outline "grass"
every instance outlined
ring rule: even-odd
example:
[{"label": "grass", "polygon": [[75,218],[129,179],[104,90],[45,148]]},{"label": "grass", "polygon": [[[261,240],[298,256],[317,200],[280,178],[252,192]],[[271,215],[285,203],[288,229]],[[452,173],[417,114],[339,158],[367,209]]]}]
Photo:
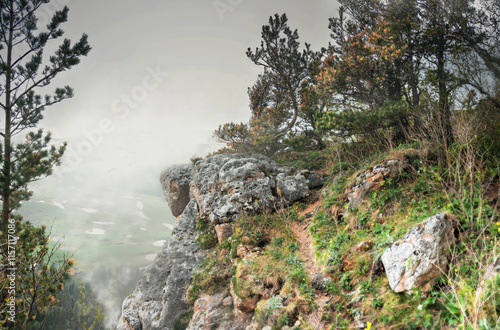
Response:
[{"label": "grass", "polygon": [[[455,144],[444,149],[439,139],[416,142],[389,150],[368,150],[356,143],[332,146],[330,152],[321,153],[321,162],[328,158],[331,163],[326,171],[330,174],[329,182],[322,192],[322,207],[312,218],[307,220],[299,215],[307,206],[299,203],[276,213],[250,217],[243,216],[235,222],[234,234],[229,241],[217,247],[194,277],[197,292],[214,292],[232,286],[235,294],[243,301],[257,297],[254,316],[261,326],[269,325],[276,329],[300,321],[303,329],[313,328],[318,325],[308,324],[311,313],[319,313],[316,318],[333,329],[352,327],[357,319],[372,323],[372,328],[403,329],[498,329],[500,322],[500,276],[495,278],[489,270],[494,261],[500,257],[500,230],[498,192],[500,176],[498,156],[480,152],[487,149],[475,147],[458,134]],[[380,259],[385,250],[417,224],[440,212],[452,214],[460,218],[457,243],[448,251],[451,257],[449,266],[431,284],[429,293],[416,288],[410,295],[395,293],[391,290]],[[359,207],[349,207],[346,192],[356,184],[358,174],[391,159],[397,159],[408,165],[397,178],[385,179],[376,190],[368,193]],[[300,255],[300,245],[290,228],[292,221],[308,221],[316,261],[331,280],[322,287],[314,286]],[[289,156],[284,163],[313,169],[315,153]],[[238,246],[259,247],[259,252],[252,257],[241,259],[238,255]],[[328,302],[320,307],[316,302],[318,297],[328,296]],[[231,270],[222,278],[216,276],[226,269]]]},{"label": "grass", "polygon": [[[293,211],[253,216],[243,216],[235,222],[234,233],[229,243],[218,245],[212,250],[195,273],[193,278],[192,287],[189,293],[189,301],[193,304],[196,298],[202,293],[213,294],[232,285],[234,293],[242,300],[251,300],[258,296],[260,301],[256,308],[257,320],[262,324],[272,324],[277,327],[285,325],[293,325],[300,313],[305,313],[314,307],[314,291],[303,261],[298,254],[299,246],[290,227],[290,221],[296,221],[296,213]],[[253,256],[241,259],[238,255],[238,246],[246,246],[258,249]]]}]

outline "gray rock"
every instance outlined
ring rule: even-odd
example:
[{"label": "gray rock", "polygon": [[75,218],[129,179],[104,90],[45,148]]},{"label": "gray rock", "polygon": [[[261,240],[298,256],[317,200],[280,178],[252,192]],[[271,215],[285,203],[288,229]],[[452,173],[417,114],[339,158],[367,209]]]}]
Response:
[{"label": "gray rock", "polygon": [[499,258],[494,261],[494,262],[490,264],[486,271],[485,278],[488,280],[494,280],[496,276],[500,273],[500,258]]},{"label": "gray rock", "polygon": [[387,179],[397,179],[401,173],[408,165],[407,161],[393,160],[389,160],[382,164],[371,168],[358,174],[356,178],[357,183],[346,191],[348,202],[349,200],[349,206],[359,207],[369,192],[379,189],[383,181]]},{"label": "gray rock", "polygon": [[191,194],[197,200],[202,216],[211,220],[214,224],[231,222],[243,212],[253,214],[273,209],[278,205],[286,206],[309,195],[309,186],[315,187],[321,183],[319,177],[305,170],[294,175],[292,169],[280,165],[265,156],[259,155],[233,154],[224,154],[214,156],[198,162],[194,167]]},{"label": "gray rock", "polygon": [[217,327],[226,316],[226,314],[224,311],[224,301],[228,295],[227,291],[220,294],[216,294],[211,296],[203,294],[195,301],[194,308],[194,314],[192,319],[187,329],[189,330],[194,329],[216,329]]},{"label": "gray rock", "polygon": [[314,288],[318,290],[325,290],[329,287],[328,286],[332,281],[332,279],[328,277],[326,277],[320,272],[313,274],[311,282]]},{"label": "gray rock", "polygon": [[194,315],[187,328],[187,330],[203,329],[232,330],[243,330],[245,327],[232,317],[232,308],[229,308],[232,304],[228,306],[227,301],[232,301],[231,297],[226,289],[224,292],[213,295],[202,294],[196,301],[194,305]]},{"label": "gray rock", "polygon": [[[198,249],[196,224],[198,216],[211,220],[216,227],[219,240],[225,242],[232,234],[231,222],[243,212],[251,214],[271,209],[280,204],[285,206],[308,195],[310,190],[324,183],[321,177],[309,171],[304,171],[294,174],[292,169],[281,166],[268,158],[260,155],[228,154],[214,156],[197,162],[195,166],[189,165],[172,166],[163,172],[160,179],[165,195],[174,216],[180,216],[168,244],[157,256],[151,265],[147,267],[133,294],[125,299],[122,308],[122,316],[116,329],[171,329],[180,316],[191,309],[185,300],[186,290],[190,283],[194,270],[206,254]],[[229,320],[225,318],[226,310],[233,308],[234,302],[226,297],[204,296],[197,303],[197,315],[192,322],[192,327],[203,325],[205,329],[242,329],[251,322],[251,314],[242,313]],[[260,253],[259,251],[249,251],[250,255]]]},{"label": "gray rock", "polygon": [[435,278],[444,272],[449,261],[449,253],[447,252],[450,247],[456,240],[454,233],[458,220],[454,217],[444,213],[440,213],[435,215],[414,227],[401,239],[396,242],[389,248],[384,253],[381,258],[388,278],[391,289],[397,292],[406,292],[411,293],[412,289],[429,283]]},{"label": "gray rock", "polygon": [[175,165],[168,168],[161,173],[160,180],[163,189],[164,195],[173,215],[177,217],[177,216],[181,215],[184,209],[190,200],[189,194],[190,184],[192,180],[191,172],[194,166],[190,164],[186,164],[184,165]]},{"label": "gray rock", "polygon": [[299,173],[294,176],[288,176],[284,173],[280,173],[276,178],[277,182],[278,195],[288,201],[294,201],[299,200],[309,195],[309,190],[308,183],[306,179],[303,175]]},{"label": "gray rock", "polygon": [[191,280],[193,271],[205,255],[199,248],[195,238],[199,233],[196,228],[196,220],[198,213],[196,202],[192,199],[186,207],[179,220],[166,247],[158,254],[152,264],[147,267],[132,295],[126,298],[122,307],[122,316],[116,329],[173,329],[173,325],[181,315],[189,311],[190,307],[184,300],[186,293],[185,289]]},{"label": "gray rock", "polygon": [[325,177],[315,172],[307,171],[308,170],[304,170],[299,172],[299,174],[303,175],[306,180],[309,189],[315,189],[320,188],[324,185],[325,181]]}]

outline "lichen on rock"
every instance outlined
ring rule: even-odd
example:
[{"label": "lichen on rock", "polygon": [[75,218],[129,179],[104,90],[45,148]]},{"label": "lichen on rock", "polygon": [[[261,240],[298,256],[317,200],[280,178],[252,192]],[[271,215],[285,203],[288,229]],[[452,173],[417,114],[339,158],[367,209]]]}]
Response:
[{"label": "lichen on rock", "polygon": [[[288,205],[309,195],[310,190],[323,184],[324,178],[309,171],[294,173],[292,169],[282,166],[262,155],[224,154],[210,157],[193,165],[175,165],[162,172],[160,179],[166,199],[174,216],[180,216],[167,245],[146,269],[133,294],[126,298],[122,307],[122,315],[117,328],[121,330],[160,329],[173,329],[175,322],[192,308],[186,300],[186,290],[189,286],[194,270],[205,256],[205,252],[201,250],[196,238],[202,234],[196,226],[200,218],[214,226],[220,243],[226,241],[232,234],[232,221],[239,217],[242,213],[253,214]],[[225,297],[202,295],[196,302],[195,314],[203,320],[215,324],[224,313],[219,309],[229,307],[219,304]],[[239,323],[223,323],[222,328],[235,329],[243,324],[250,323],[245,313],[254,309],[258,299],[257,296],[246,299],[234,298],[233,305],[242,312]],[[191,328],[201,323],[193,321]],[[259,251],[249,251],[256,255]],[[210,305],[205,302],[215,302]]]},{"label": "lichen on rock", "polygon": [[458,222],[456,218],[448,214],[442,213],[438,213],[414,227],[402,238],[394,243],[391,247],[386,250],[382,256],[382,260],[389,282],[390,288],[396,292],[406,292],[411,293],[413,288],[420,287],[430,282],[438,276],[444,273],[449,261],[449,253],[447,252],[456,239],[455,234],[455,230]]}]

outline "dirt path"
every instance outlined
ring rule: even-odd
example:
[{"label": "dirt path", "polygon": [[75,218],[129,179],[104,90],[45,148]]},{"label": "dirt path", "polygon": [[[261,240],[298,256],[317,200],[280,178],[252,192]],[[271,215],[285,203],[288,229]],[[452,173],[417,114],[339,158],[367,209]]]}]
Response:
[{"label": "dirt path", "polygon": [[[295,221],[291,223],[291,228],[299,244],[299,255],[305,262],[305,267],[309,275],[310,280],[314,278],[317,273],[322,273],[321,267],[315,262],[315,254],[312,245],[312,237],[308,228],[311,222],[310,218],[301,222]],[[308,323],[316,329],[328,329],[327,325],[321,319],[322,315],[325,311],[324,306],[329,300],[328,296],[323,293],[322,291],[316,290],[316,302],[318,309],[312,313],[309,314],[307,319]],[[306,215],[311,212],[314,213],[321,203],[317,202],[313,204],[299,214],[299,218]]]}]

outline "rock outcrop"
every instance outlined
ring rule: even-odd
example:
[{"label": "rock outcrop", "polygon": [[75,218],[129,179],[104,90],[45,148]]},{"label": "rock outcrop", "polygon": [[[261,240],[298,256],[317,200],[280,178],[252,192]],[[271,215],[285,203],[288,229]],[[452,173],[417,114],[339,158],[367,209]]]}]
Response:
[{"label": "rock outcrop", "polygon": [[186,330],[192,330],[203,329],[210,330],[214,329],[223,330],[245,330],[245,322],[241,322],[241,320],[235,319],[233,315],[233,300],[227,289],[219,294],[211,295],[202,294],[196,301],[194,305],[194,314]]},{"label": "rock outcrop", "polygon": [[[180,216],[167,246],[157,256],[151,265],[147,267],[133,294],[126,298],[122,307],[122,316],[118,326],[119,330],[160,329],[173,329],[175,322],[191,308],[185,300],[186,290],[192,277],[193,272],[204,256],[204,252],[200,250],[196,238],[200,233],[197,228],[198,217],[210,222],[215,226],[219,241],[224,241],[233,234],[231,222],[243,213],[252,214],[285,206],[308,196],[310,190],[322,186],[324,179],[310,171],[303,171],[296,173],[291,169],[280,165],[266,157],[260,155],[228,154],[216,155],[192,165],[173,166],[163,172],[160,179],[167,200],[174,216]],[[239,329],[245,322],[224,322],[220,327],[216,327],[225,316],[227,308],[243,302],[232,300],[229,306],[228,292],[213,296],[202,295],[195,303],[195,312],[197,316],[191,323],[190,328],[223,329]],[[250,255],[259,251],[249,251]]]},{"label": "rock outcrop", "polygon": [[198,213],[197,203],[192,199],[185,208],[173,231],[167,246],[158,254],[152,264],[147,267],[133,293],[124,300],[122,307],[122,315],[117,329],[137,330],[144,329],[172,329],[175,322],[180,316],[190,310],[190,307],[184,299],[185,295],[185,288],[190,282],[193,271],[205,255],[199,248],[195,237],[200,233],[196,228],[196,221]]},{"label": "rock outcrop", "polygon": [[389,160],[380,165],[371,168],[358,174],[355,179],[357,183],[346,191],[347,198],[349,202],[349,207],[359,207],[369,192],[379,190],[383,181],[387,179],[397,179],[400,175],[402,171],[408,167],[407,161],[394,159],[393,160]]},{"label": "rock outcrop", "polygon": [[185,165],[175,165],[170,167],[163,171],[160,177],[160,182],[163,189],[165,198],[173,215],[177,217],[177,216],[181,215],[184,209],[190,200],[190,184],[192,180],[191,173],[194,165],[187,164]]},{"label": "rock outcrop", "polygon": [[397,241],[388,249],[384,253],[381,258],[388,278],[391,289],[397,292],[411,292],[413,288],[423,286],[429,283],[435,278],[444,272],[449,261],[449,253],[447,252],[456,239],[455,232],[458,222],[456,218],[450,215],[443,213],[439,213],[419,224],[410,230],[404,237]]},{"label": "rock outcrop", "polygon": [[193,180],[191,190],[192,195],[196,200],[200,208],[200,215],[208,219],[215,224],[231,222],[243,212],[250,214],[271,210],[279,205],[286,206],[309,195],[309,190],[321,186],[324,181],[321,177],[310,172],[304,171],[294,174],[292,169],[282,166],[264,156],[258,155],[233,154],[228,155],[215,155],[197,163],[193,171]]}]

